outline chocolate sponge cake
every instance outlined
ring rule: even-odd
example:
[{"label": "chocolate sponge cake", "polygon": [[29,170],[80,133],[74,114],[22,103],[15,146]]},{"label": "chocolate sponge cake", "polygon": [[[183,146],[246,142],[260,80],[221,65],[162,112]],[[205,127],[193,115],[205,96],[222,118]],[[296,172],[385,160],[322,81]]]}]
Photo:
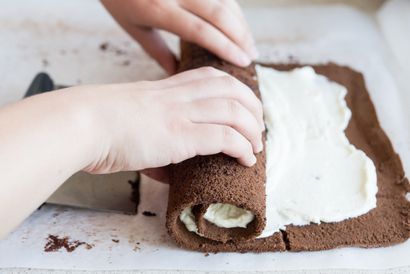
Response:
[{"label": "chocolate sponge cake", "polygon": [[[258,164],[251,168],[245,168],[238,165],[235,160],[223,155],[197,157],[170,167],[171,180],[166,225],[171,236],[179,246],[194,250],[208,252],[236,252],[301,251],[323,250],[346,246],[367,247],[376,247],[387,246],[403,242],[410,237],[410,203],[405,197],[410,188],[399,157],[395,152],[388,138],[380,126],[372,103],[361,74],[349,68],[332,64],[312,66],[316,72],[346,87],[348,91],[345,99],[352,113],[349,124],[345,132],[350,142],[359,149],[365,152],[373,161],[377,170],[377,207],[366,214],[336,223],[325,223],[300,226],[288,225],[286,229],[266,238],[256,238],[264,226],[265,191],[264,186],[265,179],[264,152],[257,155]],[[244,69],[235,67],[225,62],[203,49],[193,44],[183,42],[181,46],[182,52],[181,71],[207,65],[213,66],[230,73],[249,86],[259,95],[253,66]],[[210,203],[228,203],[251,210],[255,215],[254,221],[245,228],[224,229],[207,222],[202,216]],[[181,211],[192,206],[200,236],[187,230],[179,218]],[[301,65],[273,65],[263,64],[279,70],[289,70]]]},{"label": "chocolate sponge cake", "polygon": [[[199,156],[170,167],[170,196],[168,207],[167,225],[171,234],[182,245],[189,244],[194,249],[198,249],[203,241],[207,243],[224,243],[230,241],[242,241],[255,238],[265,227],[265,182],[266,178],[265,165],[265,150],[256,155],[257,164],[250,168],[243,167],[234,159],[222,154],[207,156]],[[193,213],[200,213],[210,205],[215,203],[230,204],[251,211],[255,216],[252,222],[248,224],[246,228],[221,228],[206,222],[201,223],[199,230],[203,237],[193,237],[197,235],[182,236],[186,229],[179,219],[180,213],[186,208],[192,208]],[[182,42],[182,57],[180,65],[180,71],[187,70],[207,65],[217,67],[233,75],[249,86],[257,96],[260,96],[256,79],[256,72],[253,66],[241,69],[222,61],[214,56],[204,55],[201,48],[191,48],[191,44]],[[196,239],[190,240],[189,236]],[[195,238],[203,238],[198,240]]]}]

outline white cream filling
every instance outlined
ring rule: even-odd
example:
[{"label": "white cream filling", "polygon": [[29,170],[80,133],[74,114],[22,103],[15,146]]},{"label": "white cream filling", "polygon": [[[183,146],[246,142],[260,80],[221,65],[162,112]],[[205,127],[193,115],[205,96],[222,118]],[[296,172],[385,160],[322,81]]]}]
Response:
[{"label": "white cream filling", "polygon": [[[203,217],[208,221],[214,224],[219,227],[226,228],[230,228],[239,227],[246,228],[247,224],[251,222],[254,218],[254,214],[249,211],[235,206],[230,204],[215,203],[210,205],[209,206]],[[196,233],[201,235],[198,231],[197,226],[195,222],[195,217],[192,212],[192,209],[189,207],[183,210],[180,215],[180,219],[185,225],[188,231]]]},{"label": "white cream filling", "polygon": [[[266,154],[267,155],[266,170],[267,179],[266,186],[266,227],[259,237],[267,237],[291,224],[296,225],[325,222],[337,222],[364,214],[376,206],[377,181],[375,168],[373,162],[360,150],[351,145],[344,132],[351,117],[351,113],[345,102],[346,88],[315,73],[311,67],[305,67],[286,72],[282,72],[269,68],[257,66],[258,80],[264,106],[265,121],[267,129]],[[221,228],[244,227],[253,220],[254,216],[249,211],[225,204],[212,204],[203,217]],[[180,217],[190,231],[197,232],[194,216],[187,208]]]},{"label": "white cream filling", "polygon": [[192,212],[192,209],[189,207],[183,210],[180,215],[180,219],[184,224],[186,227],[188,231],[193,232],[199,234],[197,226],[195,222],[195,217]]},{"label": "white cream filling", "polygon": [[254,218],[254,214],[250,211],[240,208],[230,204],[215,203],[210,205],[204,215],[204,219],[220,227],[227,228],[239,227],[246,228],[247,224],[251,222]]}]

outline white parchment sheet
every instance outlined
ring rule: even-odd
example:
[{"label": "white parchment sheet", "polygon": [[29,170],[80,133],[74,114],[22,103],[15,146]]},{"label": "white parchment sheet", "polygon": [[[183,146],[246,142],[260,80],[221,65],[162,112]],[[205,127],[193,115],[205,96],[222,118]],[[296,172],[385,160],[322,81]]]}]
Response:
[{"label": "white parchment sheet", "polygon": [[[164,228],[168,186],[145,180],[142,186],[142,200],[139,212],[146,210],[157,213],[157,217],[133,216],[51,206],[45,206],[34,213],[15,231],[5,239],[0,241],[0,268],[10,268],[15,267],[53,269],[121,270],[134,269],[226,271],[326,269],[333,268],[364,269],[381,269],[410,266],[410,241],[388,248],[370,249],[346,248],[321,252],[245,254],[211,254],[205,257],[203,253],[187,251],[177,248],[169,238]],[[24,1],[11,1],[0,0],[0,72],[2,76],[0,83],[0,105],[20,98],[35,73],[41,70],[48,71],[57,82],[65,84],[121,82],[164,77],[164,73],[116,26],[97,1],[87,0],[55,1],[50,0]],[[261,54],[261,60],[273,62],[295,60],[300,62],[321,63],[330,61],[349,66],[364,73],[368,89],[374,102],[382,125],[392,140],[403,161],[408,175],[410,171],[410,131],[408,106],[410,102],[410,97],[404,88],[398,88],[397,80],[399,73],[397,55],[388,48],[374,17],[345,6],[332,5],[281,8],[247,9],[246,13],[255,35]],[[62,250],[52,253],[43,252],[48,234],[67,236],[74,240],[85,241],[94,246],[89,250],[81,246],[71,253]],[[108,41],[108,50],[102,52],[98,46]],[[175,37],[167,36],[175,50],[177,45]]]}]

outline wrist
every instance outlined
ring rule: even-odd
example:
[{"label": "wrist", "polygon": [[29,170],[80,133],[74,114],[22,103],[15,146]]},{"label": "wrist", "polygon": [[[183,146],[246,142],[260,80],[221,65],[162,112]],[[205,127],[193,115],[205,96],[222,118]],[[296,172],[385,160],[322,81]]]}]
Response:
[{"label": "wrist", "polygon": [[96,164],[101,157],[101,155],[104,150],[104,136],[102,126],[103,122],[92,106],[95,99],[92,90],[92,86],[88,87],[74,87],[61,90],[56,92],[56,100],[56,104],[60,104],[61,117],[64,122],[71,137],[69,142],[75,152],[75,159],[76,163],[74,172],[81,170],[89,170],[89,167]]}]

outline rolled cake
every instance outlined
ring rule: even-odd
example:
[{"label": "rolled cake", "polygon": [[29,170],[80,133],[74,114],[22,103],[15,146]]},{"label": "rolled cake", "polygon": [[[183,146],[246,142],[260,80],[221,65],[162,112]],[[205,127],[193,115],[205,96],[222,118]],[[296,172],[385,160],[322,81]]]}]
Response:
[{"label": "rolled cake", "polygon": [[[194,249],[202,248],[205,244],[220,245],[229,241],[243,241],[254,238],[261,233],[265,225],[265,182],[266,178],[265,165],[265,150],[256,155],[257,163],[249,168],[242,166],[234,159],[222,154],[210,156],[199,156],[170,167],[170,190],[167,219],[167,226],[170,233],[179,244]],[[260,97],[256,80],[254,65],[246,68],[239,68],[224,62],[212,55],[204,55],[202,49],[191,44],[182,42],[181,47],[182,56],[180,66],[180,71],[192,69],[203,66],[213,66],[225,71],[236,77],[251,88]],[[209,206],[217,211],[225,210],[227,214],[236,215],[241,219],[245,219],[241,227],[217,226],[205,219],[195,224],[191,231],[187,231],[185,225],[181,223],[181,219],[197,216],[207,212]]]},{"label": "rolled cake", "polygon": [[[316,73],[323,75],[347,88],[346,102],[352,113],[349,123],[345,132],[348,139],[355,147],[365,152],[376,166],[378,191],[377,198],[377,207],[365,214],[338,222],[302,225],[288,225],[269,237],[257,238],[264,228],[265,200],[265,151],[258,155],[257,166],[250,168],[245,168],[238,165],[235,160],[223,155],[198,157],[170,167],[170,188],[167,218],[167,227],[170,234],[181,247],[206,252],[228,251],[241,252],[321,250],[345,246],[375,247],[386,246],[405,241],[410,235],[410,204],[404,196],[409,189],[408,181],[405,177],[400,159],[394,151],[390,142],[378,123],[375,111],[365,87],[362,75],[346,67],[329,64],[312,66]],[[181,71],[207,65],[227,71],[249,86],[259,95],[254,68],[240,69],[220,60],[210,53],[192,44],[181,43]],[[229,204],[253,213],[254,219],[244,228],[222,228],[209,222],[206,217],[210,205],[217,206]],[[187,222],[183,223],[181,216],[189,208],[195,230],[188,229]],[[265,65],[280,70],[290,70],[300,65]]]}]

